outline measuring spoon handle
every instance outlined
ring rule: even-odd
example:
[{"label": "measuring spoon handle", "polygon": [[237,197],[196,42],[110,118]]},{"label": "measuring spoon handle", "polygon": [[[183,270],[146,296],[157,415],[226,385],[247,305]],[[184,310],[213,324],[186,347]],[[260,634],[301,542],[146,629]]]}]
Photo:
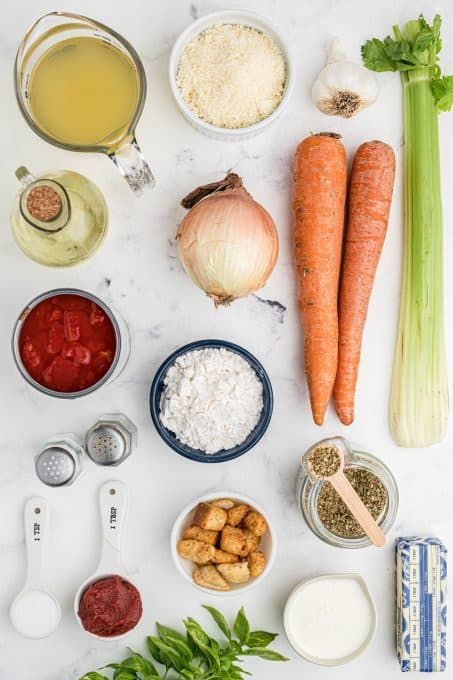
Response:
[{"label": "measuring spoon handle", "polygon": [[342,471],[329,478],[329,481],[367,535],[374,546],[381,547],[386,543],[386,537],[363,502],[358,495]]},{"label": "measuring spoon handle", "polygon": [[45,545],[47,540],[48,529],[49,511],[47,502],[44,498],[35,496],[28,499],[25,504],[24,509],[24,523],[25,541],[27,557],[27,566],[26,589],[43,589],[43,578],[44,556]]},{"label": "measuring spoon handle", "polygon": [[115,573],[122,572],[123,568],[121,558],[121,550],[124,524],[127,506],[127,486],[122,482],[117,480],[105,483],[101,488],[99,494],[99,506],[102,534],[102,548],[100,560],[98,568],[98,573]]}]

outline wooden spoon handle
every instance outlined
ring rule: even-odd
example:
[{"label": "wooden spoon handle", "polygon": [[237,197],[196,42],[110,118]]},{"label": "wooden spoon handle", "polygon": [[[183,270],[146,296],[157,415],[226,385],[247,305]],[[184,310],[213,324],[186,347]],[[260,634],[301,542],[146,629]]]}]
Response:
[{"label": "wooden spoon handle", "polygon": [[342,471],[340,471],[328,479],[350,511],[356,520],[360,525],[374,546],[381,547],[386,543],[386,538],[384,534]]}]

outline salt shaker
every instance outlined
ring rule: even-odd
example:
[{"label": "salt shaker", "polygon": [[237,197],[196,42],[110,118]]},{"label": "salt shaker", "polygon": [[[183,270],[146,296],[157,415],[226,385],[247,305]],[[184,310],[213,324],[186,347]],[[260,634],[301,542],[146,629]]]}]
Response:
[{"label": "salt shaker", "polygon": [[72,433],[67,433],[54,436],[45,442],[35,457],[35,468],[38,479],[48,486],[57,487],[71,485],[80,474],[82,470],[84,451],[83,447],[77,436]]}]

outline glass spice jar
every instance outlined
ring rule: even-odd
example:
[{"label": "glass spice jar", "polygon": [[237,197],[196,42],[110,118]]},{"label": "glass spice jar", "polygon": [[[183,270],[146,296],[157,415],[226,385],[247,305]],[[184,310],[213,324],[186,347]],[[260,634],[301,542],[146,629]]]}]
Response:
[{"label": "glass spice jar", "polygon": [[[319,495],[323,486],[330,483],[323,480],[314,480],[308,473],[302,460],[296,478],[296,500],[302,514],[311,531],[323,541],[335,547],[356,549],[371,546],[369,538],[365,534],[358,537],[344,537],[330,531],[322,522],[318,511],[318,503]],[[387,498],[383,510],[375,520],[386,535],[394,523],[398,509],[399,498],[398,489],[394,476],[385,464],[378,457],[366,452],[350,448],[345,457],[344,471],[361,470],[371,473],[382,483],[387,493]],[[309,447],[311,451],[315,447]]]}]

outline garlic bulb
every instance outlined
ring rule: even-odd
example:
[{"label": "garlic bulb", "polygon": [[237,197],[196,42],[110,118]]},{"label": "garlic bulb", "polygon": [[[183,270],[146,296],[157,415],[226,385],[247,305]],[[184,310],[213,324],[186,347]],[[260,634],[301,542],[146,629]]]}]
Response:
[{"label": "garlic bulb", "polygon": [[348,61],[346,55],[341,48],[340,38],[335,38],[331,44],[326,65],[320,73],[312,88],[312,100],[319,110],[328,115],[336,115],[345,118],[350,118],[364,108],[374,103],[379,93],[378,83],[374,74],[364,67],[357,63]]},{"label": "garlic bulb", "polygon": [[199,187],[185,197],[181,203],[189,211],[183,219],[177,234],[179,256],[186,271],[191,278],[217,305],[228,304],[238,298],[243,297],[263,287],[275,266],[279,249],[278,234],[274,223],[268,212],[250,196],[243,186],[241,178],[234,173],[229,173],[223,180]]}]

